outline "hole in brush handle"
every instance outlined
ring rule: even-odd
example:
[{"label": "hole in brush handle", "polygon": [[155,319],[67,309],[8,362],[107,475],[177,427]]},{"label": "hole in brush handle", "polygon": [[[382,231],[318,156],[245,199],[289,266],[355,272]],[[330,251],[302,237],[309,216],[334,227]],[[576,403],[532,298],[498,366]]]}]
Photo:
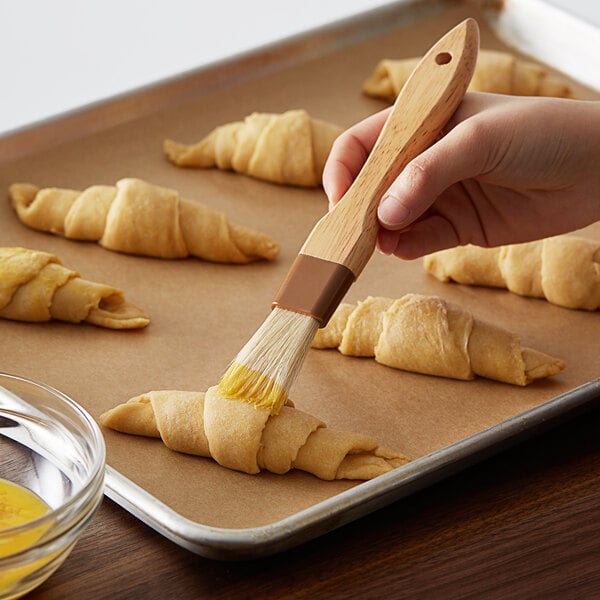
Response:
[{"label": "hole in brush handle", "polygon": [[451,53],[447,52],[440,52],[435,56],[435,60],[436,64],[440,65],[444,65],[448,64],[452,61],[452,57]]}]

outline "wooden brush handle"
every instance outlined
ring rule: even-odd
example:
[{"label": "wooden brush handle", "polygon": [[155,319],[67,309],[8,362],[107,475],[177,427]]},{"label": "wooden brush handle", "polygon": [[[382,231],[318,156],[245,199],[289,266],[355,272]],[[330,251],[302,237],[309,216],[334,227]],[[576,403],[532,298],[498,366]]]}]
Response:
[{"label": "wooden brush handle", "polygon": [[474,72],[479,46],[479,31],[475,19],[468,18],[455,27],[436,43],[422,59],[402,89],[372,151],[352,185],[335,208],[315,225],[300,253],[344,265],[358,277],[374,251],[378,229],[376,210],[382,195],[406,165],[432,143],[460,104]]}]

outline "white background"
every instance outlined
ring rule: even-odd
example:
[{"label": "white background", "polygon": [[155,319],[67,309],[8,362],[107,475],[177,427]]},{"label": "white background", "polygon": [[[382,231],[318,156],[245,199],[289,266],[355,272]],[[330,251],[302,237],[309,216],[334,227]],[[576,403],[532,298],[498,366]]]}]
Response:
[{"label": "white background", "polygon": [[[380,6],[393,3],[388,0],[306,0],[299,2],[280,0],[0,0],[0,135],[67,111],[271,42]],[[600,0],[543,0],[559,6],[600,26]]]}]

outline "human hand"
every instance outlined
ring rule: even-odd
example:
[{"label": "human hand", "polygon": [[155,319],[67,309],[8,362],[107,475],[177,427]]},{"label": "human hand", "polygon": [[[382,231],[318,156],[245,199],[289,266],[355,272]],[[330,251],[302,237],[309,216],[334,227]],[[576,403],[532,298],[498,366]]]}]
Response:
[{"label": "human hand", "polygon": [[[447,125],[441,138],[407,165],[385,194],[378,210],[380,226],[378,245],[380,251],[406,259],[412,259],[441,249],[469,243],[485,247],[529,241],[575,230],[600,219],[600,102],[468,93]],[[331,207],[337,203],[349,187],[367,158],[391,109],[386,109],[351,127],[335,141],[324,170],[323,183]]]}]

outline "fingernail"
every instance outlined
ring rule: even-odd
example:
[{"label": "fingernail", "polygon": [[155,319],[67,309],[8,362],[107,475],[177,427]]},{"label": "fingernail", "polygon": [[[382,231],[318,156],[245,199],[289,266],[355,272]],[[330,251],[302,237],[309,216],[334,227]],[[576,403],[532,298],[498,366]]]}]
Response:
[{"label": "fingernail", "polygon": [[396,227],[402,225],[409,219],[410,211],[399,198],[388,194],[382,200],[378,208],[378,219],[385,225],[392,227]]}]

